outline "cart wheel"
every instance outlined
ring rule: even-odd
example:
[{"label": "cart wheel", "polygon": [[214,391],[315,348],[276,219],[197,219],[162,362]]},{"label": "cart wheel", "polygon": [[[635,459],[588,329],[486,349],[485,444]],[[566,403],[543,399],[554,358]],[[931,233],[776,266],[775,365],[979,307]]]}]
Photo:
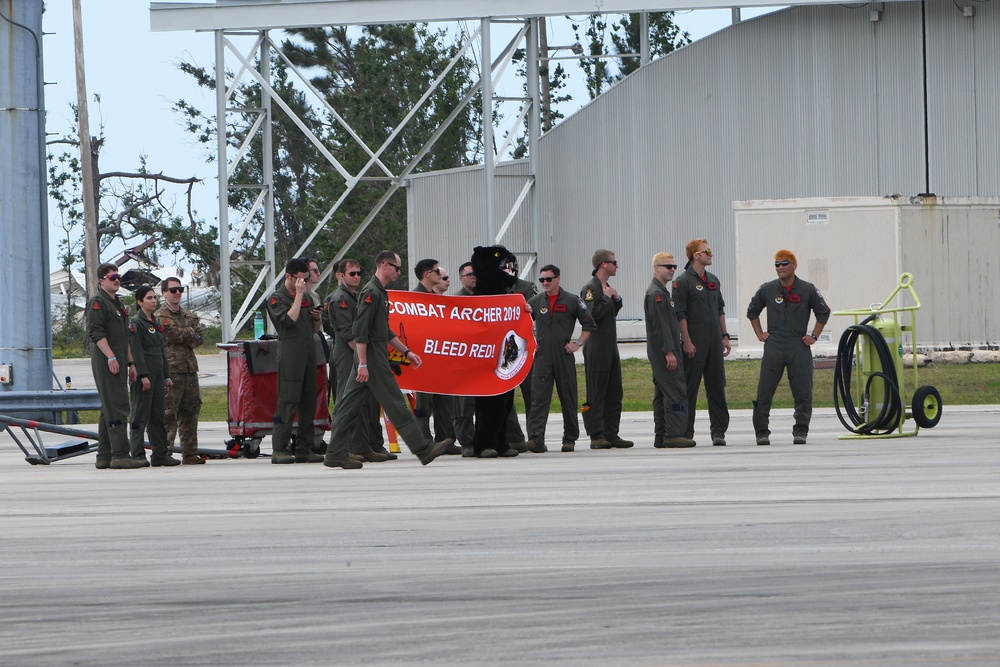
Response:
[{"label": "cart wheel", "polygon": [[256,459],[260,454],[260,448],[261,438],[253,438],[244,443],[244,456],[249,459]]},{"label": "cart wheel", "polygon": [[937,425],[942,415],[942,399],[937,389],[931,386],[921,386],[915,392],[912,399],[912,414],[917,425],[923,428],[931,428]]}]

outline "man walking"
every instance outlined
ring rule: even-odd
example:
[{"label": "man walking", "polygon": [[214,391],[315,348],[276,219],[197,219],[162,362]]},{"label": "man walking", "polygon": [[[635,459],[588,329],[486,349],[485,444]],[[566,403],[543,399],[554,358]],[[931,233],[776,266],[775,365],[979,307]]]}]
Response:
[{"label": "man walking", "polygon": [[595,329],[583,349],[585,368],[586,390],[585,424],[589,424],[592,449],[628,448],[634,446],[633,442],[621,439],[619,433],[623,394],[620,357],[617,344],[617,331],[616,316],[622,307],[622,298],[614,287],[609,284],[609,278],[616,276],[618,265],[615,254],[611,250],[599,249],[592,256],[593,277],[581,290],[580,295],[594,319]]},{"label": "man walking", "polygon": [[688,404],[684,373],[681,337],[672,299],[667,286],[671,283],[677,266],[671,253],[661,252],[653,256],[653,279],[644,297],[644,310],[647,340],[646,349],[652,372],[654,387],[653,408],[655,448],[678,448],[695,446],[695,440],[683,436],[688,426],[687,408]]},{"label": "man walking", "polygon": [[[563,421],[562,452],[573,452],[579,435],[579,423],[577,414],[578,394],[574,354],[585,344],[595,328],[594,321],[582,299],[560,288],[560,269],[552,264],[541,267],[539,280],[544,291],[532,298],[529,304],[534,323],[537,346],[533,369],[533,403],[528,422],[529,440],[527,444],[530,451],[538,453],[547,451],[544,438],[552,394],[553,381],[556,386],[561,406]],[[578,341],[571,341],[576,321],[584,328]]]},{"label": "man walking", "polygon": [[132,469],[144,467],[144,463],[131,457],[127,426],[130,411],[128,381],[136,381],[137,375],[130,348],[128,312],[117,296],[121,277],[117,266],[112,263],[101,263],[97,270],[99,288],[96,295],[87,302],[87,334],[92,343],[91,366],[101,404],[98,427],[98,442],[95,466],[99,469]]},{"label": "man walking", "polygon": [[[339,287],[327,298],[324,311],[324,326],[334,341],[330,365],[330,373],[335,384],[335,406],[341,401],[354,367],[354,351],[356,347],[353,331],[353,327],[357,312],[358,299],[357,292],[360,285],[362,272],[359,261],[350,257],[340,261],[335,272]],[[350,454],[357,456],[360,461],[379,462],[398,458],[396,454],[385,451],[378,402],[370,395],[358,414],[359,418],[349,425],[347,437]]]},{"label": "man walking", "polygon": [[198,376],[199,366],[194,350],[203,344],[203,331],[198,315],[181,308],[180,303],[185,290],[179,278],[169,277],[161,281],[161,292],[165,302],[155,311],[155,317],[163,328],[164,345],[168,362],[170,376],[173,381],[173,390],[167,395],[165,421],[169,451],[173,451],[174,439],[179,435],[180,440],[181,462],[186,465],[204,464],[205,460],[198,454],[198,422],[202,403]]},{"label": "man walking", "polygon": [[[309,266],[303,259],[293,258],[286,264],[284,282],[267,300],[267,313],[278,334],[278,354],[277,358],[278,396],[272,436],[272,464],[310,463],[323,461],[323,456],[312,451],[316,405],[316,360],[314,335],[321,327],[321,310],[308,294]],[[294,453],[288,448],[296,412],[299,418],[296,439],[297,447]]]},{"label": "man walking", "polygon": [[726,399],[724,359],[731,351],[725,318],[725,306],[718,277],[706,270],[712,263],[713,254],[706,239],[693,239],[685,246],[689,263],[687,269],[673,282],[675,311],[679,323],[685,358],[684,367],[688,400],[688,424],[684,437],[693,438],[698,393],[703,375],[708,402],[712,443],[716,446],[726,446],[725,435],[729,425],[729,413]]},{"label": "man walking", "polygon": [[329,445],[324,463],[328,467],[351,469],[362,468],[362,463],[348,459],[348,427],[358,416],[369,393],[376,398],[411,451],[426,465],[445,452],[451,441],[434,443],[424,436],[420,426],[403,398],[390,366],[387,349],[389,345],[403,354],[404,358],[418,368],[421,363],[420,357],[406,347],[389,327],[388,320],[389,310],[386,286],[402,274],[400,257],[392,251],[382,251],[375,258],[376,273],[359,295],[358,310],[353,329],[355,344],[355,374],[349,378],[343,397],[336,405]]},{"label": "man walking", "polygon": [[[753,422],[757,445],[770,445],[769,414],[774,393],[786,368],[794,403],[793,445],[806,445],[812,409],[813,370],[811,348],[824,328],[831,312],[822,295],[812,284],[796,277],[797,259],[791,251],[782,249],[775,254],[774,265],[778,278],[762,285],[751,300],[747,314],[758,340],[764,343],[764,347],[756,398],[753,411]],[[759,314],[767,310],[767,332],[763,331]],[[811,311],[817,321],[811,331],[807,331]]]}]

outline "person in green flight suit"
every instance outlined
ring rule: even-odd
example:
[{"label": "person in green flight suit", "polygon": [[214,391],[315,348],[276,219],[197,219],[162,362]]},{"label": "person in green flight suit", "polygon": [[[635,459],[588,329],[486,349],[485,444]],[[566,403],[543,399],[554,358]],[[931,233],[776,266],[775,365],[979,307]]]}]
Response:
[{"label": "person in green flight suit", "polygon": [[695,440],[682,436],[687,428],[687,415],[688,403],[681,338],[672,298],[667,288],[671,282],[677,267],[672,253],[660,252],[653,256],[653,279],[645,294],[644,311],[647,339],[647,358],[650,363],[654,386],[653,411],[655,448],[673,448],[692,447],[696,445]]},{"label": "person in green flight suit", "polygon": [[718,277],[706,270],[713,262],[713,254],[706,239],[692,239],[685,247],[689,264],[683,273],[673,281],[675,311],[679,324],[685,358],[684,367],[688,397],[688,426],[684,434],[685,438],[693,438],[698,393],[703,376],[708,403],[712,442],[714,446],[726,446],[725,436],[730,420],[725,391],[726,385],[724,359],[732,351],[726,329],[725,306]]},{"label": "person in green flight suit", "polygon": [[[316,379],[317,369],[314,334],[320,331],[322,310],[308,293],[309,266],[304,260],[295,258],[287,261],[283,284],[267,299],[267,313],[278,334],[277,376],[278,394],[272,437],[272,464],[279,464],[323,462],[323,456],[313,452],[317,383]],[[296,412],[298,416],[297,445],[294,455],[288,447]]]},{"label": "person in green flight suit", "polygon": [[98,442],[95,466],[99,469],[134,469],[144,467],[142,462],[131,458],[127,429],[129,413],[129,392],[127,382],[137,377],[129,343],[128,312],[117,296],[121,277],[116,265],[112,263],[101,263],[97,269],[98,293],[87,302],[87,334],[92,343],[91,366],[101,403],[98,427]]},{"label": "person in green flight suit", "polygon": [[622,299],[618,292],[608,281],[617,274],[618,263],[614,252],[600,248],[592,256],[593,278],[582,287],[580,295],[594,319],[595,329],[583,349],[586,385],[585,425],[589,425],[592,449],[628,448],[634,446],[633,442],[620,438],[619,433],[623,393],[620,356],[618,351],[616,315],[622,309]]},{"label": "person in green flight suit", "polygon": [[[335,271],[338,287],[326,300],[324,307],[324,329],[334,340],[330,363],[330,374],[333,379],[335,405],[341,401],[354,365],[354,351],[356,344],[354,340],[353,325],[357,311],[358,291],[360,287],[362,272],[359,260],[346,257],[339,262]],[[351,457],[364,461],[378,462],[398,459],[397,454],[386,451],[382,434],[379,405],[373,397],[369,397],[368,405],[362,410],[358,420],[348,428],[354,431],[348,438]]]},{"label": "person in green flight suit", "polygon": [[355,421],[367,402],[369,393],[375,397],[411,451],[425,466],[445,452],[451,441],[447,440],[436,443],[425,437],[417,420],[409,408],[396,382],[389,362],[388,349],[389,344],[408,361],[418,368],[422,359],[406,347],[389,327],[389,304],[386,286],[403,274],[400,259],[396,253],[384,249],[375,258],[376,273],[359,294],[357,315],[354,322],[355,360],[356,373],[350,377],[343,395],[335,406],[330,441],[323,465],[333,468],[355,469],[363,467],[362,462],[351,460],[348,456],[350,425]]},{"label": "person in green flight suit", "polygon": [[[455,397],[421,392],[417,392],[414,414],[417,418],[426,439],[438,438],[442,441],[449,437],[453,440],[454,427],[452,423],[455,406]],[[418,282],[412,291],[429,294],[437,294],[442,281],[438,259],[426,258],[418,261],[414,267],[414,272]],[[444,453],[452,455],[461,455],[461,448],[452,442]],[[433,418],[435,425],[441,425],[441,429],[435,429],[435,435],[431,435],[431,422]]]},{"label": "person in green flight suit", "polygon": [[[537,346],[532,373],[533,377],[533,403],[528,423],[529,449],[534,452],[547,450],[544,440],[554,381],[559,397],[563,419],[562,452],[573,452],[579,435],[578,404],[578,392],[575,362],[575,354],[586,342],[596,328],[593,319],[581,298],[560,288],[560,269],[552,264],[541,267],[539,280],[544,290],[529,301],[534,324]],[[581,324],[582,332],[578,341],[571,340],[576,322]]]},{"label": "person in green flight suit", "polygon": [[[165,425],[166,397],[174,388],[164,347],[163,328],[154,315],[158,305],[157,297],[152,287],[143,285],[135,291],[137,311],[129,323],[130,345],[138,379],[131,383],[130,446],[132,458],[155,466],[177,466],[182,461],[171,456]],[[151,458],[147,461],[144,450],[144,436],[148,432],[151,449]]]},{"label": "person in green flight suit", "polygon": [[[763,284],[751,300],[747,314],[757,338],[764,346],[756,399],[753,403],[753,422],[757,445],[770,445],[769,415],[774,393],[786,368],[794,405],[793,445],[806,445],[812,411],[813,365],[811,349],[827,323],[831,312],[820,291],[812,284],[796,277],[797,259],[792,251],[783,249],[776,252],[774,264],[778,279]],[[767,314],[767,332],[761,327],[760,316],[765,310]],[[811,312],[817,321],[811,331],[807,331]]]}]

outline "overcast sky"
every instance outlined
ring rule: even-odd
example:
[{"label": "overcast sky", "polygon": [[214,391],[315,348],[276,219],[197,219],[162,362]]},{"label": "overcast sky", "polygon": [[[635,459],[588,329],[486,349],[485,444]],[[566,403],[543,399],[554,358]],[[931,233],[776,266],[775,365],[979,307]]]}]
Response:
[{"label": "overcast sky", "polygon": [[[177,70],[178,63],[185,60],[210,69],[214,61],[214,40],[211,33],[150,33],[148,3],[139,1],[82,0],[87,86],[91,98],[100,94],[101,104],[90,106],[92,135],[103,122],[107,139],[101,160],[102,171],[132,171],[137,167],[140,155],[148,155],[148,169],[179,177],[197,176],[206,180],[197,189],[195,206],[203,219],[214,221],[217,217],[217,186],[215,164],[206,164],[206,149],[182,128],[179,115],[170,109],[177,100],[184,99],[204,110],[214,110],[214,96],[198,89],[191,78]],[[68,104],[76,100],[71,0],[47,0],[43,19],[44,45],[47,121],[47,133],[61,135],[70,128],[72,117]],[[678,12],[675,21],[696,40],[726,27],[731,21],[730,9]],[[50,271],[59,267],[56,243],[65,233],[56,225],[58,212],[50,209]],[[572,35],[559,19],[550,22],[550,43],[572,42]],[[573,64],[565,65],[579,83],[583,73]],[[771,10],[743,10],[745,19]],[[497,90],[498,95],[519,95],[519,82],[516,90]],[[574,96],[580,104],[587,98],[582,88]],[[494,51],[502,46],[500,36],[494,36]],[[575,106],[563,109],[567,115],[576,110]],[[162,257],[162,261],[172,263],[172,257]]]}]

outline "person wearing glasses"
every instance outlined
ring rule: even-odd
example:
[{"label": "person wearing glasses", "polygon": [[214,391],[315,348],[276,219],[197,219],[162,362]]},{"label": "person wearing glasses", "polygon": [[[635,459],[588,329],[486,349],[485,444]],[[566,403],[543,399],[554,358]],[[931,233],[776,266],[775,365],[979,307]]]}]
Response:
[{"label": "person wearing glasses", "polygon": [[[468,396],[456,396],[454,404],[453,429],[455,437],[461,448],[462,456],[467,458],[476,456],[474,446],[475,425],[474,423],[475,403],[474,397]],[[461,286],[453,295],[457,296],[473,296],[476,285],[476,276],[471,262],[464,262],[458,269],[459,282]]]},{"label": "person wearing glasses", "polygon": [[[278,335],[277,374],[278,397],[273,422],[271,464],[311,463],[323,461],[323,457],[312,450],[317,392],[316,381],[317,365],[314,336],[321,328],[321,309],[308,293],[309,267],[307,262],[297,257],[287,261],[283,283],[268,297],[266,311]],[[289,447],[295,415],[299,415],[296,437],[297,444],[308,444],[293,451]]]},{"label": "person wearing glasses", "polygon": [[[750,301],[747,314],[757,338],[764,346],[756,398],[753,410],[753,423],[757,445],[770,445],[769,415],[773,396],[786,368],[789,385],[794,401],[793,445],[806,445],[812,409],[813,368],[811,348],[825,327],[831,312],[819,290],[812,284],[796,277],[797,260],[793,252],[783,249],[775,253],[774,264],[778,279],[762,284]],[[767,311],[767,332],[763,330],[760,320],[761,313]],[[809,330],[810,312],[815,316],[816,324]]]},{"label": "person wearing glasses", "polygon": [[[353,330],[358,304],[358,290],[363,276],[358,259],[346,258],[340,261],[335,271],[339,286],[326,300],[324,308],[324,327],[334,341],[330,364],[330,374],[335,384],[334,394],[335,406],[341,402],[354,366],[354,351],[356,347]],[[360,412],[360,418],[348,426],[347,440],[350,457],[360,461],[379,462],[398,459],[398,455],[385,451],[378,402],[370,395]]]},{"label": "person wearing glasses", "polygon": [[131,458],[127,427],[130,411],[128,381],[135,381],[137,376],[129,342],[128,312],[118,297],[121,277],[117,265],[103,262],[97,269],[98,293],[87,302],[87,334],[93,345],[91,355],[92,371],[101,403],[98,427],[98,442],[95,466],[99,469],[134,469],[144,467],[144,462]]},{"label": "person wearing glasses", "polygon": [[[573,452],[579,435],[578,406],[578,392],[575,362],[575,353],[584,345],[595,329],[594,320],[583,300],[578,296],[560,288],[560,269],[552,264],[541,267],[539,280],[544,292],[533,297],[529,303],[534,323],[537,346],[533,368],[532,406],[528,422],[529,450],[538,453],[547,451],[544,438],[554,382],[559,396],[563,419],[562,452]],[[582,326],[582,332],[578,341],[571,340],[576,322]]]},{"label": "person wearing glasses", "polygon": [[647,338],[646,349],[652,372],[654,387],[653,408],[655,448],[682,448],[696,446],[696,441],[684,436],[688,426],[688,400],[684,372],[684,359],[680,332],[672,298],[667,286],[673,279],[677,266],[671,253],[661,252],[654,255],[652,261],[653,279],[644,296],[644,315]]},{"label": "person wearing glasses", "polygon": [[[415,414],[426,438],[431,439],[431,422],[433,418],[434,438],[440,442],[448,438],[452,441],[445,453],[451,455],[461,455],[460,447],[454,444],[453,414],[455,409],[453,396],[416,392]],[[413,269],[418,282],[412,291],[421,293],[440,294],[444,282],[441,276],[447,274],[439,266],[438,260],[427,258],[418,261]]]},{"label": "person wearing glasses", "polygon": [[618,263],[614,252],[600,248],[592,256],[592,279],[583,286],[580,295],[594,319],[595,329],[583,349],[586,385],[586,401],[584,407],[584,422],[591,439],[590,448],[595,449],[628,448],[634,446],[633,442],[620,438],[619,433],[623,393],[620,357],[617,344],[617,329],[616,316],[622,307],[622,299],[617,290],[608,281],[617,274]]},{"label": "person wearing glasses", "polygon": [[[181,460],[172,457],[165,427],[166,396],[172,391],[173,386],[164,345],[163,329],[154,314],[159,303],[153,287],[144,285],[135,290],[136,312],[129,324],[130,344],[137,375],[136,380],[131,383],[130,444],[132,458],[155,467],[181,465]],[[151,447],[151,456],[147,460],[144,449],[144,436],[148,434]]]},{"label": "person wearing glasses", "polygon": [[355,374],[350,377],[343,395],[335,407],[332,428],[324,465],[332,468],[357,469],[363,466],[362,462],[351,460],[348,455],[350,425],[357,419],[370,395],[375,397],[411,451],[425,466],[443,453],[451,441],[435,443],[424,436],[420,426],[403,397],[389,363],[388,352],[389,345],[402,354],[407,361],[419,368],[422,359],[404,345],[389,327],[389,302],[386,287],[402,275],[400,258],[395,252],[384,250],[375,257],[375,274],[359,294],[357,315],[353,327],[355,346]]},{"label": "person wearing glasses", "polygon": [[433,293],[445,296],[450,288],[450,277],[447,269],[439,266],[440,283],[433,288]]},{"label": "person wearing glasses", "polygon": [[168,277],[161,282],[161,291],[165,302],[154,313],[163,330],[163,335],[170,376],[173,381],[173,390],[166,397],[165,425],[169,449],[172,453],[175,438],[180,437],[181,462],[185,465],[203,464],[205,460],[198,453],[198,422],[202,403],[198,376],[199,366],[194,350],[203,344],[203,329],[199,318],[195,313],[182,309],[180,305],[185,288],[178,277]]},{"label": "person wearing glasses", "polygon": [[[529,451],[525,435],[521,427],[514,403],[512,401],[506,424],[508,445],[519,452],[525,452]],[[526,303],[538,293],[538,287],[536,283],[519,278],[519,264],[515,254],[513,259],[506,265],[515,279],[515,283],[510,289],[510,293],[517,293],[522,295]],[[528,372],[519,385],[524,403],[526,419],[530,413],[532,398],[531,390],[532,382],[532,374],[530,366]]]},{"label": "person wearing glasses", "polygon": [[725,306],[718,277],[706,270],[712,264],[713,254],[706,239],[692,239],[686,246],[688,264],[683,273],[673,281],[675,311],[679,324],[685,357],[684,366],[688,399],[688,424],[684,437],[693,438],[698,393],[703,376],[708,403],[712,444],[716,446],[725,446],[730,417],[725,392],[725,380],[724,358],[731,350],[725,319]]}]

